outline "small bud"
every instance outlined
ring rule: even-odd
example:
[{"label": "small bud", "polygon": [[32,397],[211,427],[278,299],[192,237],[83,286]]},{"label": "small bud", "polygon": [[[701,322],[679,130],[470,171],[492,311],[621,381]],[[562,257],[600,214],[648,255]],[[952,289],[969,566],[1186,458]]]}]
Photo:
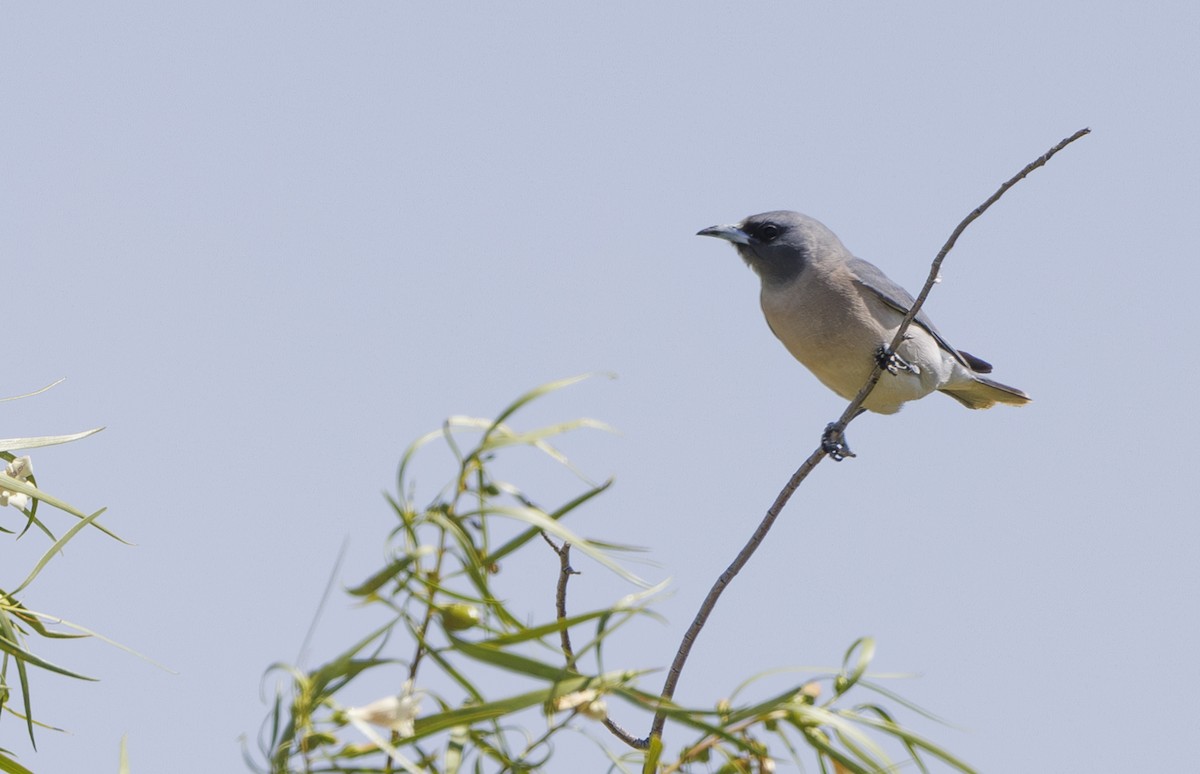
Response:
[{"label": "small bud", "polygon": [[807,736],[821,743],[828,744],[829,738],[827,734],[819,728],[814,727],[810,727],[803,730]]},{"label": "small bud", "polygon": [[473,605],[462,603],[454,603],[440,610],[441,619],[444,627],[449,631],[462,631],[478,625],[480,618],[479,610]]},{"label": "small bud", "polygon": [[333,745],[339,743],[337,737],[331,734],[322,732],[314,732],[303,737],[302,744],[303,749],[310,751],[322,746]]}]

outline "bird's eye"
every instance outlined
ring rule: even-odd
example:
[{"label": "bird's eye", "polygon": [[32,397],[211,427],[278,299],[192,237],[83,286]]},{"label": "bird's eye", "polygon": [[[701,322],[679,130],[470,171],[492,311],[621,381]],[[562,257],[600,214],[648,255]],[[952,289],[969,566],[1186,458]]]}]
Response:
[{"label": "bird's eye", "polygon": [[760,240],[768,242],[773,240],[779,236],[780,229],[776,224],[768,223],[760,227],[757,235]]}]

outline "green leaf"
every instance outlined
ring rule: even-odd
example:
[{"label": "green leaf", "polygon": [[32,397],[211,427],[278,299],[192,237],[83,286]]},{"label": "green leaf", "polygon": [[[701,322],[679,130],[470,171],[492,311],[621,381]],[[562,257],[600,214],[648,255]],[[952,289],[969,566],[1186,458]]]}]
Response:
[{"label": "green leaf", "polygon": [[[88,515],[68,504],[30,484],[2,473],[0,473],[0,488],[6,489],[10,491],[23,493],[81,519],[89,518]],[[129,544],[105,527],[93,521],[92,523],[95,527],[111,537],[123,543]],[[92,518],[102,513],[103,509],[98,514],[93,514]]]},{"label": "green leaf", "polygon": [[5,772],[5,774],[32,774],[32,772],[6,755],[0,753],[0,772]]},{"label": "green leaf", "polygon": [[[920,756],[917,747],[908,740],[900,737],[901,741],[906,748],[911,758],[923,774],[929,774],[928,770]],[[886,722],[899,727],[895,720],[882,708],[875,705],[860,705],[857,711],[870,711],[876,713]]]},{"label": "green leaf", "polygon": [[860,680],[857,684],[865,689],[875,692],[921,715],[942,725],[951,726],[948,721],[898,694],[872,681]]},{"label": "green leaf", "polygon": [[778,710],[785,710],[796,713],[798,707],[803,706],[796,701],[796,697],[802,686],[795,687],[764,700],[748,706],[734,709],[729,713],[729,724],[739,723],[754,717],[759,717]]},{"label": "green leaf", "polygon": [[[547,515],[551,519],[557,521],[576,508],[609,488],[614,483],[611,478],[605,482],[590,489]],[[541,534],[541,529],[535,527],[522,531],[522,532],[485,558],[490,563],[494,563],[526,544],[527,542]]]},{"label": "green leaf", "polygon": [[416,720],[414,736],[403,740],[407,743],[446,729],[462,726],[472,727],[480,723],[494,720],[534,706],[545,705],[556,698],[585,689],[593,689],[603,693],[617,690],[637,675],[632,672],[615,672],[594,676],[575,676],[558,681],[545,688],[503,699],[469,705],[433,715],[427,715]]},{"label": "green leaf", "polygon": [[406,479],[406,473],[408,466],[415,454],[421,447],[438,438],[443,437],[444,431],[440,429],[435,431],[431,431],[422,436],[408,446],[402,456],[397,475],[398,485],[398,490],[402,498],[404,495],[404,483]]},{"label": "green leaf", "polygon": [[[394,663],[393,659],[365,658],[354,658],[360,651],[382,637],[385,642],[395,623],[395,618],[361,639],[345,651],[330,661],[314,670],[304,678],[311,682],[314,702],[318,702],[321,697],[332,694],[364,671],[374,667]],[[284,665],[276,665],[272,668],[285,668],[297,675],[304,674]]]},{"label": "green leaf", "polygon": [[[835,693],[840,696],[861,679],[869,666],[875,651],[875,641],[873,637],[865,636],[854,641],[848,648],[844,657],[842,672],[835,681]],[[854,666],[847,671],[852,657],[857,652]]]},{"label": "green leaf", "polygon": [[28,664],[72,678],[90,681],[96,681],[96,679],[77,673],[41,658],[24,649],[16,642],[12,640],[7,636],[0,636],[0,650],[14,657],[18,661],[18,665]]},{"label": "green leaf", "polygon": [[67,443],[81,439],[102,431],[103,426],[78,433],[66,435],[35,437],[0,439],[0,451],[24,450]]},{"label": "green leaf", "polygon": [[832,745],[819,729],[806,729],[803,734],[807,743],[815,749],[838,762],[849,771],[855,774],[878,774],[880,769],[865,769],[857,762]]},{"label": "green leaf", "polygon": [[46,551],[36,564],[28,576],[12,593],[15,594],[19,593],[27,587],[54,556],[59,553],[65,544],[83,529],[92,524],[107,509],[101,509],[78,522],[74,525]]},{"label": "green leaf", "polygon": [[20,395],[4,397],[0,398],[0,402],[6,402],[13,401],[35,396],[45,392],[57,386],[65,381],[65,378],[60,378],[55,381],[47,385],[32,392]]},{"label": "green leaf", "polygon": [[476,686],[469,681],[467,677],[454,667],[438,650],[426,647],[426,652],[430,658],[436,662],[448,676],[461,686],[471,697],[474,702],[484,702],[483,696]]},{"label": "green leaf", "polygon": [[557,696],[583,689],[594,682],[594,678],[581,677],[568,679],[550,687],[502,699],[464,707],[416,719],[414,735],[403,740],[407,743],[447,729],[463,726],[471,726],[483,722],[506,716],[533,706],[543,705]]},{"label": "green leaf", "polygon": [[451,640],[453,650],[477,661],[511,672],[557,682],[572,675],[563,666],[547,664],[500,648],[477,644],[459,639],[448,633]]},{"label": "green leaf", "polygon": [[603,552],[597,549],[589,542],[550,517],[540,509],[512,506],[490,506],[463,515],[463,517],[495,515],[504,516],[528,523],[537,528],[571,544],[575,548],[630,582],[647,588],[650,584],[622,567]]},{"label": "green leaf", "polygon": [[[25,651],[21,650],[15,654],[15,662],[21,689],[25,720],[29,737],[32,745],[36,748],[31,701],[31,695],[29,689],[27,672],[25,666]],[[18,634],[7,611],[0,610],[0,642],[17,642]],[[0,650],[4,649],[0,643]]]},{"label": "green leaf", "polygon": [[462,521],[474,514],[452,517],[444,513],[431,511],[427,513],[430,521],[444,529],[446,533],[453,538],[463,552],[462,569],[479,594],[479,601],[486,605],[497,617],[509,626],[515,628],[520,626],[519,622],[491,592],[485,564],[471,537],[462,527]]},{"label": "green leaf", "polygon": [[596,485],[585,474],[570,462],[566,455],[547,442],[545,438],[556,436],[576,429],[585,428],[597,429],[615,432],[613,428],[605,423],[583,418],[524,432],[517,432],[503,424],[485,439],[478,448],[471,453],[472,457],[478,458],[484,454],[507,446],[526,445],[537,449],[570,470],[591,486]]},{"label": "green leaf", "polygon": [[[493,427],[499,426],[523,406],[542,396],[575,384],[597,375],[592,372],[546,383],[529,391],[521,396],[502,411],[493,422]],[[485,434],[484,443],[491,431]],[[609,378],[614,378],[613,374],[608,374]]]},{"label": "green leaf", "polygon": [[[886,752],[866,733],[845,717],[844,713],[831,711],[822,707],[801,704],[794,706],[793,713],[810,720],[813,726],[819,725],[832,728],[846,746],[868,765],[871,771],[879,771],[890,770],[891,762]],[[858,717],[852,719],[858,721]]]},{"label": "green leaf", "polygon": [[614,612],[613,610],[603,609],[581,614],[538,626],[525,628],[513,633],[503,635],[477,643],[478,645],[488,647],[502,647],[538,639],[548,635],[558,633],[572,626],[589,621]]},{"label": "green leaf", "polygon": [[399,557],[389,562],[381,569],[357,586],[347,589],[347,593],[356,596],[369,596],[375,593],[384,585],[406,570],[413,562],[420,558],[421,554],[417,553]]},{"label": "green leaf", "polygon": [[[858,737],[845,733],[841,728],[835,727],[834,732],[843,746],[851,753],[866,764],[871,771],[892,771],[896,768],[894,764],[881,748],[870,749],[866,746],[858,743]],[[864,733],[861,738],[870,739]],[[880,754],[878,759],[876,753]]]},{"label": "green leaf", "polygon": [[504,424],[492,426],[492,432],[476,451],[476,457],[479,452],[490,451],[508,446],[525,445],[537,447],[562,462],[567,462],[566,458],[552,446],[544,443],[544,439],[565,434],[573,430],[583,428],[604,430],[610,432],[615,432],[614,428],[603,422],[587,418],[580,418],[542,427],[534,430],[519,432]]},{"label": "green leaf", "polygon": [[948,764],[967,774],[974,774],[975,770],[971,766],[955,756],[921,736],[889,722],[874,719],[863,716],[856,716],[856,722],[877,728],[922,749],[939,758]]},{"label": "green leaf", "polygon": [[643,767],[643,774],[656,774],[663,750],[663,744],[660,736],[651,736],[649,742]]}]

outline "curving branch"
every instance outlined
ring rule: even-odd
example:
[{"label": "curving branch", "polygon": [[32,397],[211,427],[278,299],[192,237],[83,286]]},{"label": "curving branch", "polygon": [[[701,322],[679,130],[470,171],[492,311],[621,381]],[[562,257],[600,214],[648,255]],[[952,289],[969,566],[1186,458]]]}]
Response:
[{"label": "curving branch", "polygon": [[[713,585],[683,637],[660,694],[662,703],[670,703],[682,671],[695,641],[724,590],[754,554],[793,493],[827,453],[821,445],[805,460],[787,482],[746,544]],[[1027,165],[1022,170],[999,187],[997,191],[962,220],[934,259],[927,281],[903,320],[889,346],[889,353],[895,351],[909,326],[919,312],[937,279],[942,262],[964,230],[1013,186],[1068,145],[1091,132],[1087,127],[1061,141],[1040,157]],[[861,407],[881,376],[882,366],[877,362],[866,383],[828,432],[835,441],[840,439],[849,423],[861,413]],[[640,749],[650,748],[652,739],[660,738],[667,718],[661,706],[654,716],[649,738],[635,740],[634,746]]]}]

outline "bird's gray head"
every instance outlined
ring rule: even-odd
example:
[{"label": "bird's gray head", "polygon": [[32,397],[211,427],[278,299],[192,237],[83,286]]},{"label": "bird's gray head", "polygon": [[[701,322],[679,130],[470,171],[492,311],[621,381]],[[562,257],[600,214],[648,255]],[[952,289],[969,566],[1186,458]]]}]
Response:
[{"label": "bird's gray head", "polygon": [[751,216],[736,224],[710,227],[699,231],[698,235],[717,237],[731,242],[745,261],[764,281],[785,282],[794,278],[811,262],[825,260],[840,260],[848,254],[836,236],[820,222],[800,213],[789,211],[773,211]]}]

